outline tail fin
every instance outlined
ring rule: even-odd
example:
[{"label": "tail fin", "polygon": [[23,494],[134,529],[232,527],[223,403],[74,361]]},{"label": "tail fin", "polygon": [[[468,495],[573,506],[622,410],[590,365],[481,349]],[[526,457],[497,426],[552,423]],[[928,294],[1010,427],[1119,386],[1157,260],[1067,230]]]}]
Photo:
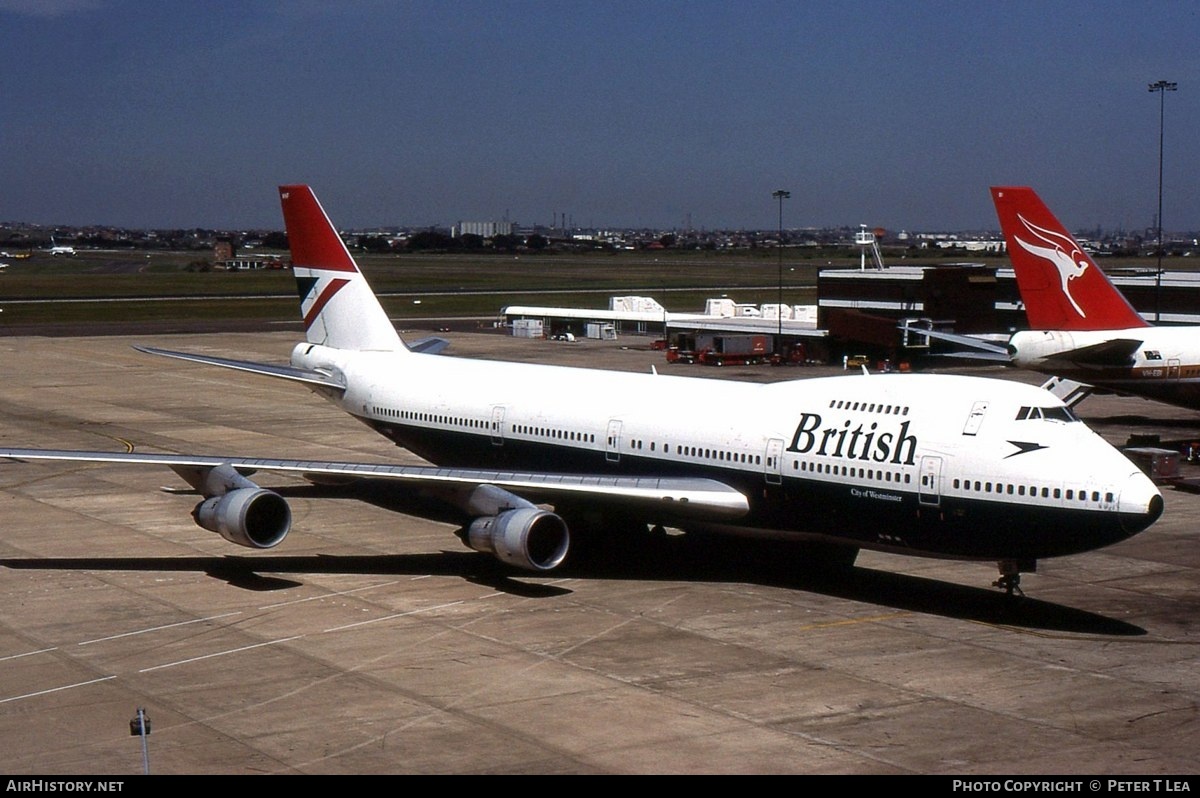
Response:
[{"label": "tail fin", "polygon": [[1035,330],[1063,330],[1076,331],[1122,329],[1149,326],[1074,239],[1030,187],[992,187],[991,192],[1031,328]]},{"label": "tail fin", "polygon": [[340,349],[400,351],[406,348],[310,187],[303,185],[279,186],[280,197],[308,342]]}]

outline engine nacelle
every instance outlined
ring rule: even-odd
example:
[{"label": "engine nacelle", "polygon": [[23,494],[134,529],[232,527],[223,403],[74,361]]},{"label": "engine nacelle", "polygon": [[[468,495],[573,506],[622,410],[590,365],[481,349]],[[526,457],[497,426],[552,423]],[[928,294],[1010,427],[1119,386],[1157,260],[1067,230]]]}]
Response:
[{"label": "engine nacelle", "polygon": [[209,498],[197,505],[192,514],[197,524],[203,528],[217,533],[230,542],[247,547],[261,549],[273,548],[283,540],[290,530],[291,520],[290,507],[280,495],[269,490],[254,486],[240,488]]},{"label": "engine nacelle", "polygon": [[569,531],[563,519],[554,513],[535,507],[524,507],[503,511],[496,515],[478,518],[469,525],[462,536],[465,544],[474,550],[493,554],[497,559],[514,566],[533,571],[548,571],[560,565],[565,558],[569,547]]}]

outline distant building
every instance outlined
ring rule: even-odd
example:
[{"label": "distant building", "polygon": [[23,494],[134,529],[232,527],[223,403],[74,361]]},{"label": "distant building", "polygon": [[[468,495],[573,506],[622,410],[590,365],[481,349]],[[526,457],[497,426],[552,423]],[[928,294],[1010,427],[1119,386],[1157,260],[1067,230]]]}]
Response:
[{"label": "distant building", "polygon": [[285,268],[286,264],[282,256],[271,254],[263,255],[246,255],[238,257],[232,257],[218,262],[218,266],[228,271],[236,271]]},{"label": "distant building", "polygon": [[508,221],[498,222],[491,222],[460,222],[452,228],[451,233],[452,238],[459,238],[465,235],[476,235],[486,239],[502,235],[513,235],[513,223]]},{"label": "distant building", "polygon": [[615,339],[619,334],[660,335],[667,339],[678,332],[771,336],[773,346],[775,334],[782,333],[782,345],[790,347],[803,343],[803,350],[813,359],[828,359],[827,332],[816,328],[817,306],[767,304],[762,306],[736,302],[726,297],[707,299],[703,313],[683,313],[667,311],[655,298],[640,296],[610,296],[608,310],[580,308],[512,305],[502,309],[503,319],[517,337],[539,337],[571,334],[577,337]]},{"label": "distant building", "polygon": [[236,248],[231,238],[222,237],[215,240],[213,251],[213,260],[218,263],[227,261],[235,257],[236,253]]}]

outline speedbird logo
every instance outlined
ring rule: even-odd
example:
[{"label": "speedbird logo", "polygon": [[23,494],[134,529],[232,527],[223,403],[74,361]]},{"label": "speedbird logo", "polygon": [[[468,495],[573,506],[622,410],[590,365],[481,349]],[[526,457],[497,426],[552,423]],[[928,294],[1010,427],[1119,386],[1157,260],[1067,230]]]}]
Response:
[{"label": "speedbird logo", "polygon": [[346,279],[336,278],[323,280],[318,277],[296,275],[296,279],[298,291],[301,301],[304,326],[306,331],[312,327],[320,313],[337,292],[350,282]]},{"label": "speedbird logo", "polygon": [[905,420],[895,431],[880,431],[878,422],[871,422],[866,428],[861,422],[854,426],[854,421],[846,420],[839,426],[822,427],[822,417],[815,413],[803,413],[787,451],[799,453],[884,463],[914,465],[917,442],[916,436],[908,433],[910,421]]},{"label": "speedbird logo", "polygon": [[1075,301],[1071,293],[1069,282],[1083,275],[1088,267],[1089,261],[1071,238],[1063,234],[1034,225],[1018,213],[1018,219],[1031,235],[1050,245],[1046,248],[1030,243],[1015,235],[1014,239],[1026,251],[1051,263],[1059,272],[1063,292],[1080,317],[1086,318],[1086,314]]}]

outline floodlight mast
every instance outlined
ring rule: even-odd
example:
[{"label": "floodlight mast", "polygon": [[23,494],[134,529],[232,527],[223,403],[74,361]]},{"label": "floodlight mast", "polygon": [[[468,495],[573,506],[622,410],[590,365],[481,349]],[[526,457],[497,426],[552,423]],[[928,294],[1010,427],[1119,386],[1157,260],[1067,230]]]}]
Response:
[{"label": "floodlight mast", "polygon": [[1148,90],[1152,93],[1157,92],[1160,96],[1160,130],[1158,200],[1158,210],[1156,219],[1157,235],[1157,241],[1156,252],[1157,256],[1155,310],[1155,322],[1159,323],[1161,312],[1162,251],[1163,161],[1165,91],[1177,91],[1177,83],[1162,80],[1149,84]]},{"label": "floodlight mast", "polygon": [[783,189],[772,192],[772,196],[777,199],[779,208],[777,245],[778,259],[778,285],[777,308],[777,337],[774,348],[778,354],[782,355],[782,319],[783,297],[783,273],[782,250],[782,214],[783,200],[791,197],[791,192]]}]

